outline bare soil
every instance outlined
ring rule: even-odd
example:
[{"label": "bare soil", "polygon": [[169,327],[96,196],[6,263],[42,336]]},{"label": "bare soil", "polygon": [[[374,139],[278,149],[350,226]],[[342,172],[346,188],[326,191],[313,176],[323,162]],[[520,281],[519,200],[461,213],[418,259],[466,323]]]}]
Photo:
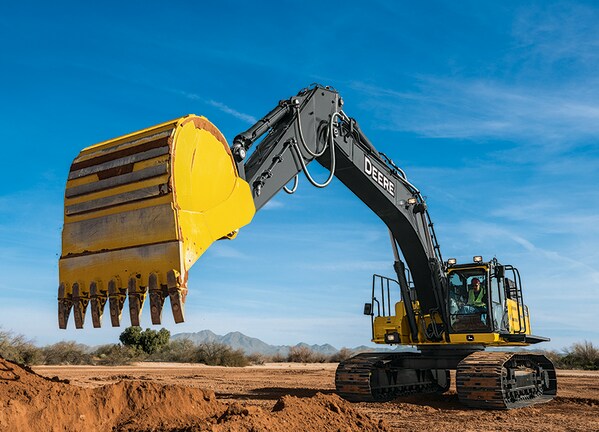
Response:
[{"label": "bare soil", "polygon": [[334,376],[336,364],[270,364],[240,368],[230,368],[183,364],[143,363],[121,367],[67,366],[39,366],[30,371],[0,359],[0,431],[80,431],[285,431],[376,431],[393,430],[480,431],[599,431],[599,372],[573,371],[558,371],[558,396],[548,403],[511,411],[488,411],[465,409],[459,402],[453,386],[447,394],[400,398],[387,404],[347,403],[334,394]]}]

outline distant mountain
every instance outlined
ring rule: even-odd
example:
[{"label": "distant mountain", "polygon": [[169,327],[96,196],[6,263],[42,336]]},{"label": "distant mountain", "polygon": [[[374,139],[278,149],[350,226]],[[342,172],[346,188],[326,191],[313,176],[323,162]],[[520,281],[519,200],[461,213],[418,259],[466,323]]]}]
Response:
[{"label": "distant mountain", "polygon": [[[171,338],[172,340],[183,339],[187,339],[197,344],[215,342],[227,345],[234,349],[239,349],[247,354],[251,354],[255,353],[267,355],[273,355],[278,354],[286,357],[291,347],[288,345],[270,345],[256,338],[245,335],[239,331],[227,333],[225,336],[218,335],[209,330],[202,330],[202,331],[190,333],[182,333],[174,334]],[[330,344],[316,345],[310,345],[302,342],[295,345],[297,347],[307,347],[315,352],[326,355],[331,355],[340,351]],[[352,349],[354,351],[374,351],[374,349],[366,346],[362,346]],[[382,347],[381,351],[388,350]]]}]

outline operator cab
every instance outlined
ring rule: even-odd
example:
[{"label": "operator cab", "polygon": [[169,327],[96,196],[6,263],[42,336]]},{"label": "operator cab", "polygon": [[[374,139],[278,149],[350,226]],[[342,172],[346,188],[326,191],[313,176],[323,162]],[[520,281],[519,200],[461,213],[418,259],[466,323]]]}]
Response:
[{"label": "operator cab", "polygon": [[450,324],[453,331],[458,333],[482,331],[489,332],[489,322],[488,283],[487,273],[486,269],[477,266],[475,267],[467,267],[460,269],[456,269],[449,274],[449,302]]},{"label": "operator cab", "polygon": [[[490,332],[503,334],[508,333],[526,333],[529,328],[527,307],[523,304],[520,280],[518,270],[511,266],[504,266],[498,263],[496,259],[483,264],[482,257],[474,257],[473,263],[463,264],[458,265],[449,260],[447,269],[448,283],[448,305],[451,333],[485,333]],[[510,274],[513,278],[506,277],[506,269]]]}]

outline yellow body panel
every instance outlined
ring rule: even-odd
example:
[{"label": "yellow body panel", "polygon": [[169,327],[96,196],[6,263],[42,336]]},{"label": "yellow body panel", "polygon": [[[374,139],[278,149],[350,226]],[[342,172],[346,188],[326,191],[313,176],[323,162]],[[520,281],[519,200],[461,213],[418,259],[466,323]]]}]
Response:
[{"label": "yellow body panel", "polygon": [[508,311],[509,331],[514,334],[520,333],[531,334],[530,319],[527,305],[521,310],[519,312],[517,304],[514,300],[508,299],[507,298],[506,303]]},{"label": "yellow body panel", "polygon": [[[485,333],[481,332],[461,333],[450,333],[450,342],[444,340],[437,342],[416,342],[411,339],[407,317],[403,301],[395,303],[395,315],[389,316],[378,316],[373,318],[373,337],[372,342],[380,344],[398,343],[408,345],[417,345],[422,346],[455,344],[466,345],[507,346],[525,346],[529,343],[522,343],[504,340],[499,333]],[[516,303],[508,298],[507,302],[510,320],[510,333],[520,333],[518,326],[518,316]],[[421,316],[417,314],[415,317],[418,329],[418,336],[420,341],[426,341],[424,330],[431,322],[430,316]],[[524,311],[524,315],[521,315],[521,322],[523,322],[522,317],[525,316],[527,325],[526,330],[526,334],[530,334],[530,320],[528,316],[528,310],[525,306]],[[390,342],[384,337],[396,333],[400,340]],[[418,302],[414,302],[413,307],[418,312],[419,306]],[[440,319],[436,318],[436,323],[441,323]]]},{"label": "yellow body panel", "polygon": [[85,148],[73,162],[67,183],[65,197],[65,220],[62,239],[62,253],[59,263],[59,326],[65,328],[72,307],[77,328],[82,328],[87,306],[91,301],[93,324],[99,327],[105,303],[109,301],[112,324],[119,325],[124,301],[128,295],[132,325],[137,325],[146,294],[150,294],[152,321],[159,324],[164,299],[169,296],[176,322],[184,321],[183,309],[189,269],[214,241],[223,238],[233,238],[237,230],[251,221],[255,208],[249,185],[240,177],[226,141],[218,129],[204,117],[191,115]]}]

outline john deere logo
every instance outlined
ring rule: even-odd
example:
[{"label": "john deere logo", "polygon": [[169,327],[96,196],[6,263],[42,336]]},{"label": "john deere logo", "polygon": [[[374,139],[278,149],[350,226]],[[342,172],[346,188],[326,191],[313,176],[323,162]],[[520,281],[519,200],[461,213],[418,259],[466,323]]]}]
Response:
[{"label": "john deere logo", "polygon": [[395,186],[394,182],[384,175],[371,161],[367,156],[364,156],[364,169],[365,173],[369,176],[384,189],[393,197],[395,196]]}]

